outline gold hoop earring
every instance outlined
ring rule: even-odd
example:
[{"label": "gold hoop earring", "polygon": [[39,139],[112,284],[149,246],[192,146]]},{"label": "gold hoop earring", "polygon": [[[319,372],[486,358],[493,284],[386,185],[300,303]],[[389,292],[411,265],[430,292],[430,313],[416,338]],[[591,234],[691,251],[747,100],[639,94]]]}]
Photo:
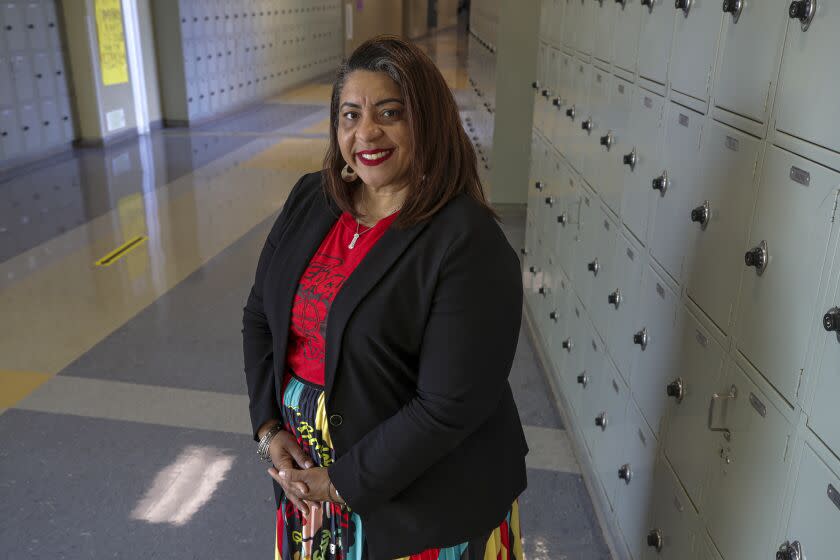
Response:
[{"label": "gold hoop earring", "polygon": [[341,175],[342,179],[346,182],[351,183],[357,180],[358,176],[356,172],[347,163],[341,171]]}]

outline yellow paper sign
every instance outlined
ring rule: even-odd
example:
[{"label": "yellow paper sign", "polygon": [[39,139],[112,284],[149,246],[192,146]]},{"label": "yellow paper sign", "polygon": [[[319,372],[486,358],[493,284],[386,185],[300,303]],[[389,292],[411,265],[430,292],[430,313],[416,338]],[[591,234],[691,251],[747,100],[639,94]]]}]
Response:
[{"label": "yellow paper sign", "polygon": [[95,0],[95,9],[102,79],[105,86],[128,83],[128,73],[121,6],[120,0]]}]

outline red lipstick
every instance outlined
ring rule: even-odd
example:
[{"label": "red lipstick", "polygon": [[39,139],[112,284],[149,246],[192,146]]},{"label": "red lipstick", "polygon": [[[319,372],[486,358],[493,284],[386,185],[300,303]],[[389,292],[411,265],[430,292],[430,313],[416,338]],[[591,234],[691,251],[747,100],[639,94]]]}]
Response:
[{"label": "red lipstick", "polygon": [[[356,159],[362,164],[366,166],[377,166],[388,160],[392,155],[395,149],[375,149],[371,150],[365,150],[356,152]],[[381,154],[381,156],[374,159],[370,159],[362,156],[377,156]]]}]

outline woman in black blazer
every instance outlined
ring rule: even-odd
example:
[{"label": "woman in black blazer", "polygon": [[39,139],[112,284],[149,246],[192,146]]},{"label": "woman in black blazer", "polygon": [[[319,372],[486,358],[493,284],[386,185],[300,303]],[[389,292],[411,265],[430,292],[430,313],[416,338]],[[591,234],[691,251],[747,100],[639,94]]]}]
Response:
[{"label": "woman in black blazer", "polygon": [[522,285],[519,260],[501,230],[479,183],[474,152],[462,127],[454,98],[433,62],[414,45],[394,36],[381,36],[361,45],[339,70],[332,95],[330,141],[323,171],[306,175],[294,186],[262,250],[243,318],[244,357],[252,423],[260,455],[270,462],[278,510],[276,557],[390,560],[400,557],[431,559],[502,557],[521,560],[517,496],[526,488],[526,442],[508,381],[521,323]]}]

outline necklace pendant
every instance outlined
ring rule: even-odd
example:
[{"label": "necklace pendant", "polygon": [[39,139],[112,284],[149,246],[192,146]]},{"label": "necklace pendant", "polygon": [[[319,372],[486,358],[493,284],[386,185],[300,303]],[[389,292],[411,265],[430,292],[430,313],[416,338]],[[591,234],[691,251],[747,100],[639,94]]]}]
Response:
[{"label": "necklace pendant", "polygon": [[349,249],[353,249],[355,246],[356,241],[359,239],[360,235],[361,234],[356,233],[355,232],[352,240],[348,246]]}]

